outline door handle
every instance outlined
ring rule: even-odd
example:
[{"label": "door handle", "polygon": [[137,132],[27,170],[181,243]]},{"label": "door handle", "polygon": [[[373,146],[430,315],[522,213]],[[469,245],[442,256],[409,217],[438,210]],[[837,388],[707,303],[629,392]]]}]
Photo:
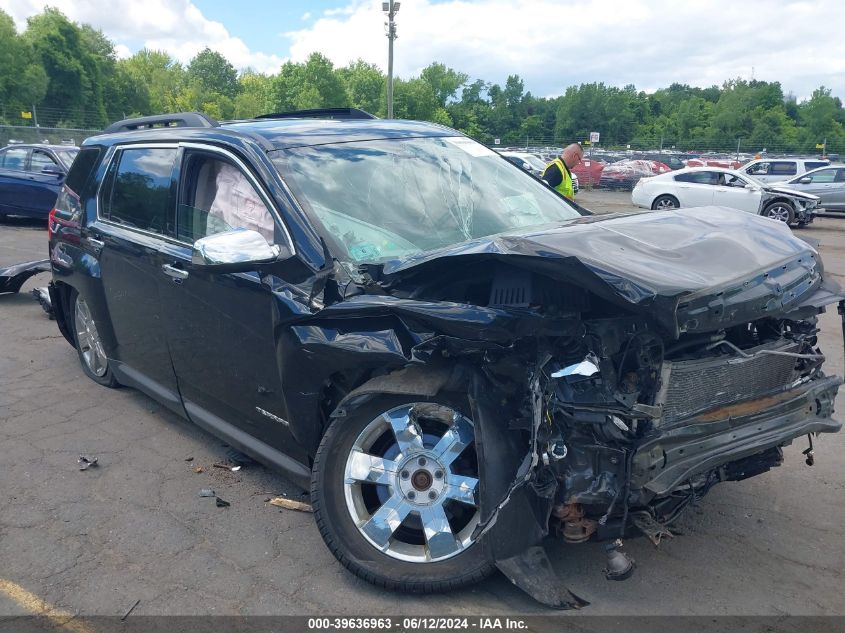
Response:
[{"label": "door handle", "polygon": [[174,281],[179,282],[188,278],[189,276],[189,272],[181,269],[169,264],[163,264],[162,269],[165,274],[171,277]]},{"label": "door handle", "polygon": [[87,237],[86,240],[87,244],[90,246],[98,253],[104,248],[105,244],[103,241],[91,237]]}]

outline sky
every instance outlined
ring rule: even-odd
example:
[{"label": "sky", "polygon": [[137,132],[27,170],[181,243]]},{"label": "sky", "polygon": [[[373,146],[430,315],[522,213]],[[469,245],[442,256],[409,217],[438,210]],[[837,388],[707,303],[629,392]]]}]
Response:
[{"label": "sky", "polygon": [[[403,0],[396,20],[395,73],[403,77],[413,76],[434,60],[480,79],[503,84],[508,75],[517,73],[535,96],[561,95],[567,86],[594,81],[617,86],[633,84],[640,90],[652,91],[676,82],[706,87],[737,77],[781,82],[785,92],[804,99],[822,84],[845,100],[845,39],[838,34],[845,22],[845,3],[841,0],[746,0],[740,1],[620,0]],[[143,47],[165,50],[184,63],[207,45],[225,56],[238,68],[273,73],[287,60],[302,61],[313,51],[324,53],[338,66],[360,58],[387,68],[387,46],[380,0],[0,0],[0,8],[10,14],[21,32],[28,18],[50,4],[74,20],[91,24],[114,41],[119,56],[128,56]]]}]

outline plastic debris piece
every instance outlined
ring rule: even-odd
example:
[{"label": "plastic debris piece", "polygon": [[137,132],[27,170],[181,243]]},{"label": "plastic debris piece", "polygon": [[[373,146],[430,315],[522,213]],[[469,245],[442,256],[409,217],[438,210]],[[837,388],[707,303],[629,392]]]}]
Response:
[{"label": "plastic debris piece", "polygon": [[580,376],[587,377],[592,376],[599,372],[599,367],[592,360],[589,355],[584,361],[568,366],[556,371],[551,374],[551,378],[557,378],[575,376]]},{"label": "plastic debris piece", "polygon": [[313,512],[312,506],[310,504],[282,497],[276,497],[268,501],[270,504],[279,507],[304,512]]},{"label": "plastic debris piece", "polygon": [[214,490],[210,489],[201,489],[199,493],[200,498],[201,497],[216,497],[216,494]]},{"label": "plastic debris piece", "polygon": [[132,612],[140,603],[140,599],[139,599],[135,601],[135,602],[126,612],[120,619],[121,621],[125,621]]},{"label": "plastic debris piece", "polygon": [[54,314],[48,289],[45,287],[39,287],[31,290],[30,293],[39,303],[44,311],[50,319],[55,319]]},{"label": "plastic debris piece", "polygon": [[79,466],[79,470],[84,471],[91,467],[98,467],[98,458],[94,457],[88,457],[80,455],[78,461]]},{"label": "plastic debris piece", "polygon": [[227,459],[231,462],[242,467],[246,467],[255,464],[256,462],[246,455],[230,447],[226,452]]},{"label": "plastic debris piece", "polygon": [[225,507],[229,507],[231,504],[228,502],[224,500],[219,497],[216,497],[216,506],[221,508]]},{"label": "plastic debris piece", "polygon": [[232,472],[237,472],[242,469],[243,465],[239,464],[235,464],[235,465],[219,463],[213,463],[213,467],[221,469],[228,470]]}]

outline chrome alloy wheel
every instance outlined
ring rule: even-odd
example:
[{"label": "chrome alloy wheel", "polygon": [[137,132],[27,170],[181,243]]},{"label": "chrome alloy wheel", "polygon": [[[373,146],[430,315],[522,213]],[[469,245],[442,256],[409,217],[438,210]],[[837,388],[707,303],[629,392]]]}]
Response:
[{"label": "chrome alloy wheel", "polygon": [[777,204],[770,207],[766,212],[766,217],[783,222],[788,222],[790,214],[792,210],[790,207],[784,204]]},{"label": "chrome alloy wheel", "polygon": [[75,309],[75,326],[79,350],[89,370],[97,377],[102,377],[108,369],[107,358],[93,318],[86,303],[81,297],[77,297]]},{"label": "chrome alloy wheel", "polygon": [[474,426],[468,418],[446,406],[430,403],[412,403],[393,408],[370,422],[356,439],[346,461],[344,487],[347,509],[360,532],[369,543],[390,557],[409,562],[429,563],[447,559],[460,553],[473,544],[472,533],[479,521],[478,494],[478,469],[474,446]]},{"label": "chrome alloy wheel", "polygon": [[667,198],[661,198],[655,206],[655,210],[660,210],[675,209],[676,207],[675,203],[671,199]]}]

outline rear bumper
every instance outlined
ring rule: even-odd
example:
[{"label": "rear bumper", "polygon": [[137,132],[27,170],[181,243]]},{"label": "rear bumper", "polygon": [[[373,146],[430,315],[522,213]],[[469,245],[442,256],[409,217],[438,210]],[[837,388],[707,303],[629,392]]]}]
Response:
[{"label": "rear bumper", "polygon": [[647,440],[637,449],[632,462],[631,490],[640,497],[640,502],[665,495],[697,475],[777,446],[788,444],[795,438],[811,433],[838,432],[842,424],[831,419],[834,399],[843,380],[836,375],[819,379],[785,392],[719,408],[679,422],[666,429],[658,429],[654,438]]}]

